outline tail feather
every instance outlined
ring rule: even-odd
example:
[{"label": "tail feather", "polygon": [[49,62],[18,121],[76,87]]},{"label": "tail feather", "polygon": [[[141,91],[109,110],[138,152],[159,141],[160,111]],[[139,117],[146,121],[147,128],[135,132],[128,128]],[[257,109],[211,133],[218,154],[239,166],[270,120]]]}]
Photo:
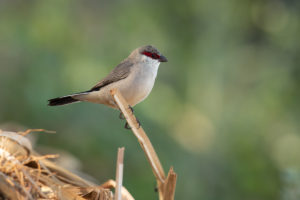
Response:
[{"label": "tail feather", "polygon": [[50,106],[58,106],[77,102],[80,100],[74,99],[72,96],[74,95],[70,95],[68,96],[60,97],[48,100],[49,103],[47,104]]}]

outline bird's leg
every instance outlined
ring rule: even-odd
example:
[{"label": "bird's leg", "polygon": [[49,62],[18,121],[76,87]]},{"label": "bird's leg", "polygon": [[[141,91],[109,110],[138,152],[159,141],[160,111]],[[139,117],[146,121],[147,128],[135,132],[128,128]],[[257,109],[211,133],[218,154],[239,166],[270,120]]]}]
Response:
[{"label": "bird's leg", "polygon": [[[124,128],[127,129],[131,129],[131,128],[127,122],[126,121]],[[141,125],[140,121],[136,118],[136,120],[138,124],[138,128],[142,127],[141,126]]]},{"label": "bird's leg", "polygon": [[[131,129],[131,128],[127,122],[126,121],[124,128],[127,129]],[[119,117],[121,119],[126,119],[121,111]],[[139,120],[136,118],[136,120],[139,126],[138,128],[140,128],[141,124]],[[133,108],[129,105],[129,108],[133,114],[134,111]]]},{"label": "bird's leg", "polygon": [[[125,120],[123,119],[127,120],[126,119],[124,115],[120,109],[120,112],[119,117],[121,120]],[[126,122],[125,126],[124,127],[124,128],[129,129],[131,129],[128,123]]]},{"label": "bird's leg", "polygon": [[[126,122],[124,128],[127,129],[131,129],[131,128],[128,123],[129,122]],[[134,109],[133,111],[133,109],[129,104],[129,108],[133,114]],[[121,115],[120,114],[120,116],[121,116]],[[124,115],[123,116],[124,118]]]}]

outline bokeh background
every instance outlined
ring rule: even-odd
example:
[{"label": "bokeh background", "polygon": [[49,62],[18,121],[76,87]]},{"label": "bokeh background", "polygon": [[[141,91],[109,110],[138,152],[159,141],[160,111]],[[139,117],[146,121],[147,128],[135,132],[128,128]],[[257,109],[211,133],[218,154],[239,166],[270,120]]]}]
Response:
[{"label": "bokeh background", "polygon": [[135,107],[135,112],[149,136],[166,171],[172,164],[179,175],[175,199],[236,200],[300,200],[300,57],[300,2],[295,0],[237,0],[215,1],[206,0],[166,1],[109,0],[95,1],[64,0],[40,1],[0,0],[0,122],[20,124],[29,128],[43,128],[57,131],[56,134],[38,134],[37,146],[63,150],[78,159],[76,165],[100,183],[115,177],[115,162],[118,147],[125,146],[125,167],[124,184],[136,199],[158,199],[154,191],[155,181],[150,168],[134,136],[123,128],[124,122],[119,119],[117,111],[96,104],[80,103],[62,107],[47,107],[47,99],[89,89],[108,73],[135,48],[148,44],[154,45],[169,59],[168,63],[161,64],[155,86],[150,96],[142,103]]}]

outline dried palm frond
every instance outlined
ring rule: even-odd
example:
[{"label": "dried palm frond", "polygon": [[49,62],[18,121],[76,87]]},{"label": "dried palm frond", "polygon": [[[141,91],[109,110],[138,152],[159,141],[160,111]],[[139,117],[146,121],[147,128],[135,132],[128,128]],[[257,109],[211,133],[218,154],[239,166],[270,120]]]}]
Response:
[{"label": "dried palm frond", "polygon": [[[25,136],[29,131],[21,133],[12,132],[8,132],[0,130],[0,199],[62,199],[66,200],[73,199],[84,200],[88,199],[105,200],[109,200],[113,199],[113,195],[110,184],[108,188],[106,183],[101,186],[97,186],[96,184],[89,182],[48,160],[48,158],[53,158],[58,156],[56,155],[47,155],[41,156],[33,151],[30,141]],[[123,187],[121,191],[122,195],[122,199],[132,200],[133,198],[127,190]],[[111,183],[112,180],[107,181]]]}]

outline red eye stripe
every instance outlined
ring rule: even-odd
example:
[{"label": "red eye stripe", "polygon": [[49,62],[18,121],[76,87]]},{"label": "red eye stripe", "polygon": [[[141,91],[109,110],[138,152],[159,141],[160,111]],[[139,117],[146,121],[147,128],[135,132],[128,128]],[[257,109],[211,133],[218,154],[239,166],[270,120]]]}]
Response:
[{"label": "red eye stripe", "polygon": [[148,52],[145,52],[141,53],[149,57],[152,57],[152,53]]},{"label": "red eye stripe", "polygon": [[155,59],[159,59],[160,57],[158,54],[145,51],[141,54],[143,54],[151,58]]}]

